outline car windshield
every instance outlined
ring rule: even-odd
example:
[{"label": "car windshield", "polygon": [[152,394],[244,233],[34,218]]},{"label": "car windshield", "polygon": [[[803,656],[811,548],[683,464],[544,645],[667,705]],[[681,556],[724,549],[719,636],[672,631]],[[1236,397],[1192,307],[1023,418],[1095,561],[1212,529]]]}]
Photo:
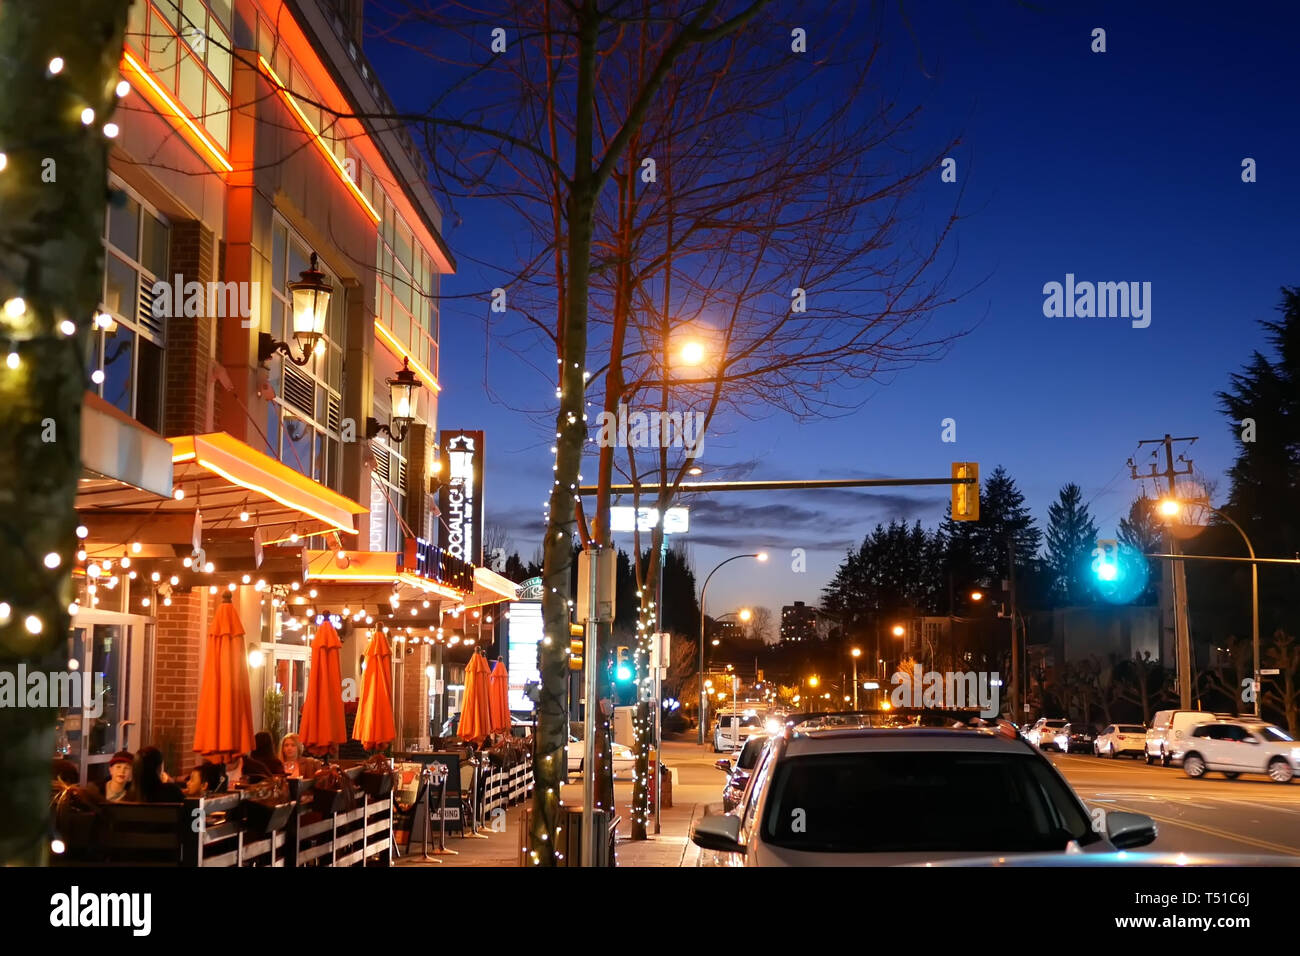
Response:
[{"label": "car windshield", "polygon": [[1063,720],[1049,720],[1045,722],[1045,728],[1052,729],[1060,729],[1066,727],[1066,722]]},{"label": "car windshield", "polygon": [[1047,765],[1035,755],[958,751],[878,751],[795,756],[778,763],[764,815],[763,840],[778,847],[822,853],[913,852],[1015,852],[1062,851],[1071,839],[1082,844],[1097,841],[1084,807]]},{"label": "car windshield", "polygon": [[1117,732],[1124,734],[1145,734],[1145,727],[1136,725],[1122,725],[1117,728]]},{"label": "car windshield", "polygon": [[1259,733],[1265,741],[1274,742],[1293,742],[1293,738],[1276,726],[1268,726],[1259,729]]}]

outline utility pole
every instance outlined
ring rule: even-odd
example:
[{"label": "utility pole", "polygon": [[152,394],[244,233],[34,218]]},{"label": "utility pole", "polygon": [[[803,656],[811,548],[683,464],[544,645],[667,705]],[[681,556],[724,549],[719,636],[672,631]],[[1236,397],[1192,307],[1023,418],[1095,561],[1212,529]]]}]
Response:
[{"label": "utility pole", "polygon": [[1010,615],[1011,635],[1011,720],[1019,725],[1024,719],[1020,702],[1020,656],[1018,648],[1016,599],[1015,582],[1015,545],[1014,536],[1008,536],[1007,544],[1008,550],[1008,602]]},{"label": "utility pole", "polygon": [[[1180,559],[1166,563],[1162,568],[1162,607],[1168,601],[1174,625],[1174,642],[1181,709],[1192,709],[1191,649],[1184,564]],[[1169,497],[1177,499],[1176,477],[1193,474],[1192,460],[1179,455],[1178,460],[1186,463],[1186,470],[1176,470],[1173,449],[1174,442],[1195,442],[1197,437],[1172,438],[1168,433],[1161,439],[1143,440],[1138,443],[1139,447],[1151,444],[1164,446],[1166,467],[1163,472],[1157,471],[1155,463],[1151,464],[1149,474],[1139,474],[1132,458],[1128,462],[1133,480],[1165,478]],[[1168,527],[1166,533],[1169,554],[1181,554],[1181,544]]]}]

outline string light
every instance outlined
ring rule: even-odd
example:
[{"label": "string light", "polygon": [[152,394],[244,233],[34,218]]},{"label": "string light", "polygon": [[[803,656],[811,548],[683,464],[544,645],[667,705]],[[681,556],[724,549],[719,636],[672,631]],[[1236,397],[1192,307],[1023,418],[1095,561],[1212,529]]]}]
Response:
[{"label": "string light", "polygon": [[20,358],[17,352],[9,352],[6,359],[6,364],[9,369],[14,370],[18,368],[20,363]]},{"label": "string light", "polygon": [[81,121],[83,125],[90,126],[94,121],[95,117],[95,113],[93,109],[87,106],[81,113]]},{"label": "string light", "polygon": [[118,98],[126,97],[130,90],[130,83],[124,79],[116,85],[115,92]]},{"label": "string light", "polygon": [[50,552],[45,556],[44,561],[45,566],[50,569],[58,568],[61,563],[61,556],[55,552]]},{"label": "string light", "polygon": [[104,125],[103,130],[105,137],[110,138],[116,138],[120,130],[117,124],[110,122]]},{"label": "string light", "polygon": [[56,56],[50,60],[47,68],[49,75],[56,75],[60,73],[64,66],[64,61],[62,57],[58,57]]},{"label": "string light", "polygon": [[41,633],[43,629],[43,623],[39,617],[35,615],[29,615],[25,620],[25,626],[27,631],[33,635],[37,635]]}]

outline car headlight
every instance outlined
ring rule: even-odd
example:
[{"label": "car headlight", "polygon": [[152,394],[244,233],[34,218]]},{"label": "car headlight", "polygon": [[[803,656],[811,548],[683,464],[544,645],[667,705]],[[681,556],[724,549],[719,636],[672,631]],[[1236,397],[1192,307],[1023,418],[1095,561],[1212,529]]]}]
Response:
[{"label": "car headlight", "polygon": [[782,726],[780,722],[774,718],[769,718],[765,724],[765,729],[768,734],[776,735],[781,732]]}]

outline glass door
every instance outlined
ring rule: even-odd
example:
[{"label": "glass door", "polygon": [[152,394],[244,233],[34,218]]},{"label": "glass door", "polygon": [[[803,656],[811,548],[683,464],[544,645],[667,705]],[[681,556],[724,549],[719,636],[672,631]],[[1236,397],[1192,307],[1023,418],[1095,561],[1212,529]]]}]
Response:
[{"label": "glass door", "polygon": [[277,727],[266,726],[277,740],[286,734],[298,732],[307,691],[307,681],[310,664],[310,647],[278,644],[264,644],[264,651],[272,662],[272,683],[268,690],[277,694],[280,714]]},{"label": "glass door", "polygon": [[67,640],[69,681],[67,698],[58,701],[55,753],[77,764],[82,782],[100,781],[107,776],[107,764],[115,752],[125,749],[134,753],[141,747],[140,732],[143,710],[144,654],[152,622],[146,617],[84,610],[77,614]]}]

